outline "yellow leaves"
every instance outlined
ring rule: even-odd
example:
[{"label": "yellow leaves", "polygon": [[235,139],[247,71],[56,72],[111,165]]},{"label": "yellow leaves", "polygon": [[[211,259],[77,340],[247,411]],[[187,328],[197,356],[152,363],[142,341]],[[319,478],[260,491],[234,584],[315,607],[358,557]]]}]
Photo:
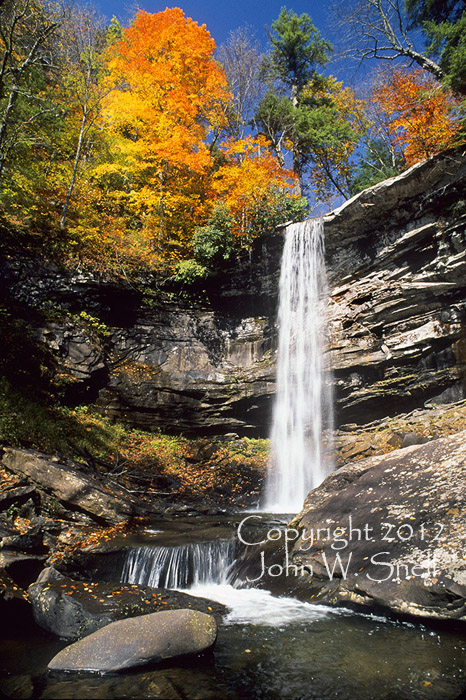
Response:
[{"label": "yellow leaves", "polygon": [[249,137],[237,141],[229,140],[221,145],[226,157],[226,163],[214,174],[212,186],[215,194],[230,210],[238,223],[234,229],[235,235],[244,235],[248,233],[249,221],[255,206],[266,199],[270,200],[274,190],[290,190],[296,185],[296,176],[291,171],[281,167],[276,158],[271,152],[267,141],[262,135],[255,138]]},{"label": "yellow leaves", "polygon": [[106,178],[120,174],[121,182],[110,194],[126,208],[124,216],[138,221],[137,226],[131,226],[131,237],[135,238],[135,230],[142,250],[146,249],[152,263],[161,264],[165,259],[172,267],[179,258],[189,254],[194,227],[203,223],[209,206],[209,176],[213,163],[207,139],[209,131],[217,129],[224,119],[224,103],[230,99],[224,74],[213,58],[215,43],[206,28],[187,18],[179,7],[153,14],[139,11],[131,25],[111,47],[108,61],[109,83],[121,85],[107,96],[103,109],[106,124],[112,140],[113,162],[96,171],[97,177]]},{"label": "yellow leaves", "polygon": [[210,163],[210,155],[205,140],[209,127],[209,112],[218,109],[216,103],[227,95],[225,75],[213,59],[215,44],[206,29],[184,15],[178,7],[154,14],[139,11],[132,25],[124,31],[122,39],[114,45],[109,66],[113,80],[122,81],[126,89],[112,91],[106,102],[106,115],[110,127],[120,133],[123,144],[147,162],[149,154],[157,162],[165,161],[176,167],[185,166],[197,172],[203,171]]}]

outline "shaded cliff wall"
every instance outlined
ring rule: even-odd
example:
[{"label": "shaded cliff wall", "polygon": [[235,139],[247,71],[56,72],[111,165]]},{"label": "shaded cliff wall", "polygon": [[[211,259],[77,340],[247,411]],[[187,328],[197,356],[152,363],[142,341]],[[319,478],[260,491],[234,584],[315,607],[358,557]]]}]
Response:
[{"label": "shaded cliff wall", "polygon": [[[7,258],[2,264],[3,295],[16,304],[42,311],[42,321],[34,320],[38,337],[54,350],[64,382],[63,397],[66,402],[95,401],[104,413],[138,427],[190,434],[221,434],[233,431],[243,435],[268,435],[275,384],[276,323],[277,299],[283,232],[260,241],[221,275],[206,281],[206,294],[195,304],[173,287],[160,296],[156,280],[147,279],[146,294],[128,285],[78,272],[72,274],[34,260]],[[466,153],[453,151],[434,158],[364,192],[324,218],[330,294],[331,356],[335,376],[338,423],[363,422],[420,406],[426,402],[456,400],[466,395],[466,252]],[[82,316],[83,311],[106,325],[105,332],[96,332],[95,323]]]},{"label": "shaded cliff wall", "polygon": [[266,268],[271,254],[259,245],[220,277],[210,280],[201,301],[195,301],[179,288],[160,290],[155,280],[148,277],[142,289],[79,272],[69,273],[51,264],[38,264],[36,260],[11,257],[2,262],[2,294],[7,303],[19,307],[35,326],[37,338],[53,350],[58,364],[62,400],[68,403],[95,402],[105,414],[141,428],[196,435],[222,434],[234,431],[244,435],[268,435],[274,383],[275,304],[279,270],[282,235],[269,240],[270,248],[277,248],[270,276]]}]

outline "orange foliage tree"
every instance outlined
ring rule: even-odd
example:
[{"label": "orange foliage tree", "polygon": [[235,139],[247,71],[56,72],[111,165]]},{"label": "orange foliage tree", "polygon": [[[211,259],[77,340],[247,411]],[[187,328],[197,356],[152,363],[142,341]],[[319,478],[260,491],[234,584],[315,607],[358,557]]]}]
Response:
[{"label": "orange foliage tree", "polygon": [[187,253],[194,227],[202,222],[208,212],[207,194],[213,162],[208,135],[218,129],[224,113],[222,106],[229,98],[224,73],[213,58],[215,43],[205,27],[186,17],[180,8],[172,8],[155,14],[139,11],[131,25],[112,46],[108,65],[110,83],[122,83],[124,88],[111,91],[105,101],[104,114],[109,135],[112,161],[101,166],[97,174],[113,192],[113,196],[126,213],[130,230],[150,252],[152,263],[175,263]]},{"label": "orange foliage tree", "polygon": [[450,92],[431,76],[421,69],[411,70],[398,68],[392,71],[384,70],[380,83],[373,91],[371,99],[382,116],[382,126],[386,131],[395,149],[400,149],[408,166],[452,146],[456,142],[460,127],[454,116],[459,104]]},{"label": "orange foliage tree", "polygon": [[253,219],[262,208],[271,209],[285,192],[290,196],[298,181],[297,176],[290,170],[283,168],[271,151],[269,142],[262,136],[244,138],[236,141],[232,139],[224,142],[221,146],[226,161],[216,172],[213,177],[212,189],[216,198],[228,208],[233,221],[233,235],[238,236],[250,235]]}]

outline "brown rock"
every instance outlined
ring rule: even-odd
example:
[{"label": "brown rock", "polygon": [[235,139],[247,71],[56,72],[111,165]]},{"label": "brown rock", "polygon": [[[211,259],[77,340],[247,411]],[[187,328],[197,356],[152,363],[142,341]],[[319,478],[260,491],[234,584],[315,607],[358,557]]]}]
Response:
[{"label": "brown rock", "polygon": [[302,510],[290,524],[301,533],[290,555],[290,562],[305,569],[294,580],[296,589],[304,599],[315,602],[389,609],[397,613],[423,617],[466,621],[466,561],[463,555],[466,526],[464,515],[466,504],[466,431],[448,437],[394,451],[387,455],[372,457],[346,465],[333,473],[316,489],[309,493]]},{"label": "brown rock", "polygon": [[216,621],[212,616],[192,610],[176,610],[156,613],[114,622],[62,650],[50,661],[48,668],[55,670],[81,670],[105,672],[125,670],[129,668],[189,654],[196,654],[211,648],[215,644],[217,633]]}]

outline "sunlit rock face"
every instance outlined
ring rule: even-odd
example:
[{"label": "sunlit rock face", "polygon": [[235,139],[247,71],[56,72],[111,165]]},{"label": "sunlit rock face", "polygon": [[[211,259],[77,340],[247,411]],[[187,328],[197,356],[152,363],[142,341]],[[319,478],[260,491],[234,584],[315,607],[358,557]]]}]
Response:
[{"label": "sunlit rock face", "polygon": [[331,319],[331,354],[335,375],[337,418],[340,423],[350,422],[363,423],[388,415],[422,406],[426,402],[447,402],[459,400],[466,395],[466,199],[466,158],[464,153],[456,151],[447,153],[415,166],[401,175],[364,191],[325,218],[326,244],[330,290],[329,311]]},{"label": "sunlit rock face", "polygon": [[[106,414],[142,428],[197,435],[236,434],[267,437],[270,430],[275,384],[277,303],[283,231],[276,234],[255,242],[252,250],[232,262],[229,269],[205,282],[205,293],[198,297],[175,288],[160,298],[158,281],[147,279],[147,287],[156,303],[148,306],[140,289],[80,272],[69,274],[51,265],[39,267],[37,261],[7,260],[0,269],[6,295],[37,310],[53,304],[53,321],[38,324],[37,335],[55,351],[64,380],[63,395],[65,403],[96,402]],[[325,217],[325,241],[329,289],[330,353],[334,372],[337,424],[369,422],[377,418],[420,407],[429,402],[455,401],[465,396],[466,344],[465,318],[466,302],[466,153],[456,150],[433,158],[367,190]],[[105,323],[105,332],[98,331],[92,318]],[[60,308],[69,314],[60,320]],[[80,315],[84,310],[92,319]]]},{"label": "sunlit rock face", "polygon": [[465,431],[421,445],[415,445],[345,465],[331,474],[319,487],[308,494],[302,510],[291,523],[289,560],[296,568],[289,579],[294,590],[305,600],[321,603],[390,610],[398,614],[435,619],[466,621],[466,564],[461,550],[466,528],[463,516],[466,496]]}]

